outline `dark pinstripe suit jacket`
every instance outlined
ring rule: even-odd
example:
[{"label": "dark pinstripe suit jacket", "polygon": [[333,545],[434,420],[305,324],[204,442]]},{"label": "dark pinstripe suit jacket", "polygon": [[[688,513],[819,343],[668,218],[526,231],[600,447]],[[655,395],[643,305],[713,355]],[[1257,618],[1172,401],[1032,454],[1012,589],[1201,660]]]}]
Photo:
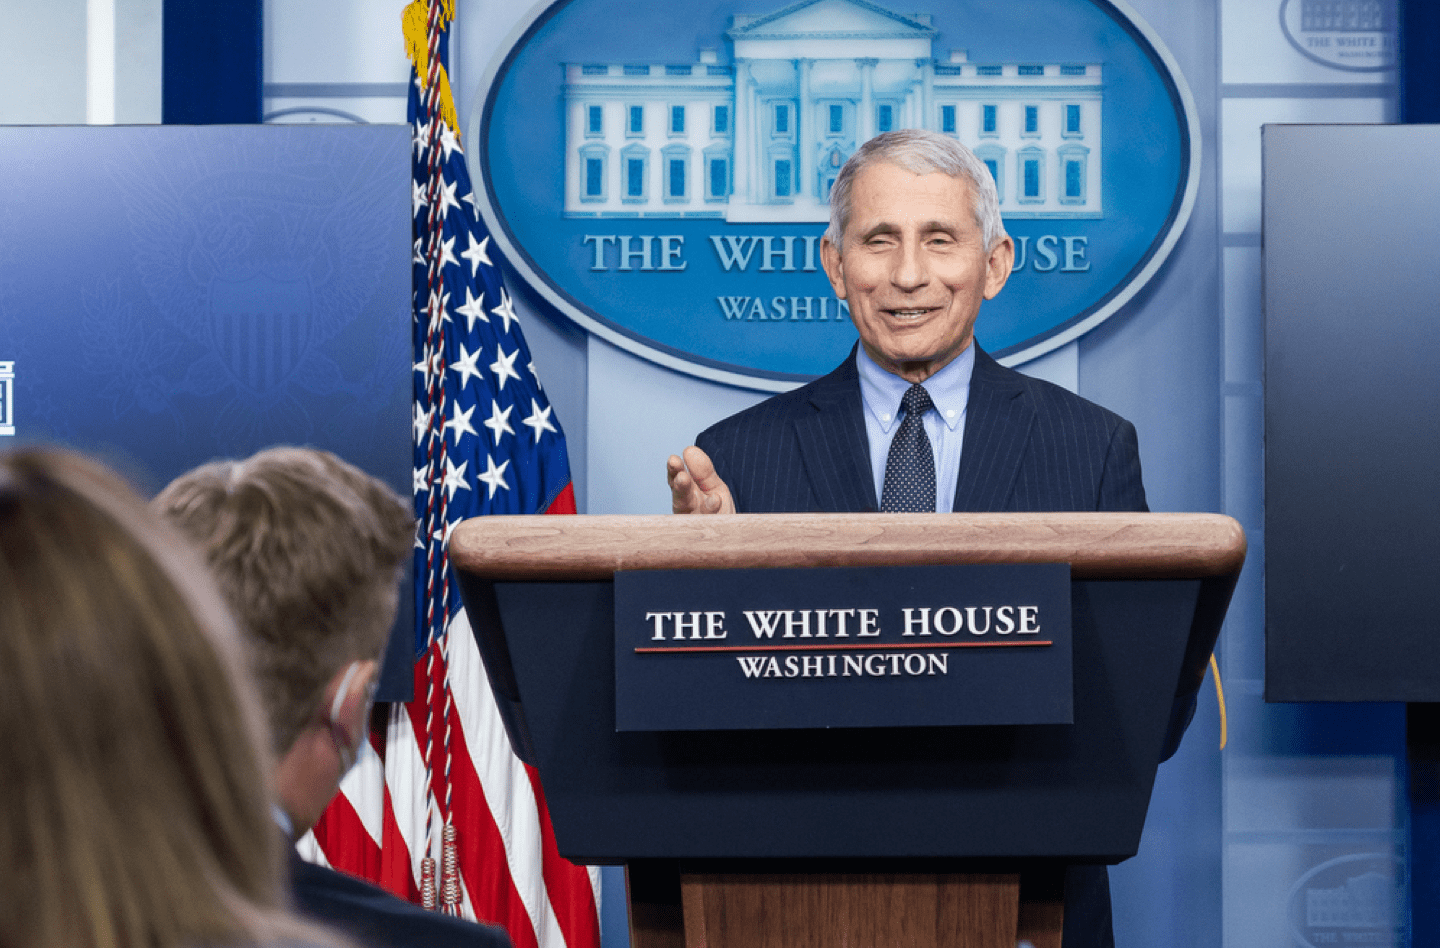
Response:
[{"label": "dark pinstripe suit jacket", "polygon": [[[1146,511],[1135,428],[1128,421],[1059,387],[1004,368],[976,345],[954,512]],[[879,509],[871,471],[854,351],[835,371],[796,390],[773,397],[710,427],[695,442],[707,453],[730,490],[740,512],[865,512]]]},{"label": "dark pinstripe suit jacket", "polygon": [[[1004,368],[976,345],[954,512],[1147,511],[1135,428],[1123,418],[1059,387]],[[834,372],[793,391],[778,395],[712,426],[696,439],[728,486],[739,512],[863,512],[877,510],[854,351]],[[1068,948],[1114,948],[1108,880],[1105,866],[1078,864],[1066,868],[1063,943]],[[1194,708],[1193,696],[1177,700],[1176,742]]]}]

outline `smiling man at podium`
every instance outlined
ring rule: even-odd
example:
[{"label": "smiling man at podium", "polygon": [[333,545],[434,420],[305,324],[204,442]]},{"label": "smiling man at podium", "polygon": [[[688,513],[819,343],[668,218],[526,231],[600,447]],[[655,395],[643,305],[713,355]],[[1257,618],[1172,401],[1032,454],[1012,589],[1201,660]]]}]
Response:
[{"label": "smiling man at podium", "polygon": [[[972,330],[982,302],[999,294],[1011,273],[1015,245],[1003,229],[994,182],[985,164],[956,139],[919,129],[885,133],[866,142],[841,169],[831,195],[831,224],[821,245],[823,266],[838,297],[847,301],[861,342],[831,374],[723,420],[700,435],[695,445],[668,459],[667,472],[675,513],[794,512],[1034,512],[1147,510],[1136,433],[1129,421],[1070,392],[1002,367],[976,344]],[[1106,867],[1075,864],[1065,874],[1064,946],[1113,945]]]}]

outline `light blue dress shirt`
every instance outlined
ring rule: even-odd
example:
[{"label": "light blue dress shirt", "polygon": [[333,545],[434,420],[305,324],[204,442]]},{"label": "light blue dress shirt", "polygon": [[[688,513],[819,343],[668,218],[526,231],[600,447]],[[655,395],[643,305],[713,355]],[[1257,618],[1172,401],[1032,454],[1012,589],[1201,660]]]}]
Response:
[{"label": "light blue dress shirt", "polygon": [[[956,494],[968,396],[974,363],[974,341],[959,356],[922,383],[929,394],[934,406],[922,419],[936,459],[937,512],[951,512]],[[868,354],[863,345],[857,348],[857,367],[877,505],[883,495],[883,482],[890,446],[900,419],[902,398],[911,383],[882,369]]]}]

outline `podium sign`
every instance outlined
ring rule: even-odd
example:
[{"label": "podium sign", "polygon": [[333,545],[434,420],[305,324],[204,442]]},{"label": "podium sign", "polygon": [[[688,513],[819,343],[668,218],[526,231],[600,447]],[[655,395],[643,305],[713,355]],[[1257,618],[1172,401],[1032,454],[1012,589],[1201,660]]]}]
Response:
[{"label": "podium sign", "polygon": [[[1244,555],[1244,534],[1231,518],[1200,514],[870,514],[842,515],[483,517],[463,522],[449,541],[468,617],[511,744],[541,775],[561,855],[576,862],[705,861],[719,872],[917,872],[925,859],[935,872],[951,872],[959,860],[1059,859],[1116,863],[1137,850],[1158,763],[1175,745],[1195,699]],[[705,611],[730,610],[683,593],[688,570],[801,572],[791,598],[742,607],[753,610],[841,608],[832,589],[809,599],[811,578],[834,568],[874,575],[897,568],[1068,564],[1073,723],[1043,725],[895,726],[623,731],[617,719],[616,593],[635,572],[654,571],[677,595],[645,605],[646,611],[684,612],[684,620],[662,621],[663,630],[708,628]],[[1031,657],[1042,648],[953,649],[949,661],[958,702],[990,676],[956,674],[961,658]],[[667,726],[707,699],[687,685],[669,695]],[[845,705],[852,687],[882,680],[810,679],[808,685],[835,685],[824,704]],[[752,695],[783,694],[806,680],[751,680]],[[844,608],[869,608],[869,593],[846,582]],[[895,606],[934,607],[986,604],[938,598],[932,603],[900,599]],[[705,655],[638,655],[687,668]],[[631,651],[655,633],[641,614]],[[726,614],[724,627],[748,633],[748,620]],[[1051,689],[1031,683],[1016,691],[1028,698]],[[747,598],[760,589],[749,577],[740,584]],[[881,630],[891,621],[879,602]]]},{"label": "podium sign", "polygon": [[1045,724],[1073,722],[1069,565],[1060,563],[853,568],[623,571],[614,574],[616,725],[618,731],[652,731]]}]

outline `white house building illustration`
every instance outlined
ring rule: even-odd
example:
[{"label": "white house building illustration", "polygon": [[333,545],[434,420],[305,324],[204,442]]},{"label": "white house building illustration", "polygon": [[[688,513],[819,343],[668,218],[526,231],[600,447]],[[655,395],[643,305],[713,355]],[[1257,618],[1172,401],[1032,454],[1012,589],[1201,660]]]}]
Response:
[{"label": "white house building illustration", "polygon": [[1094,62],[971,62],[964,50],[952,50],[943,62],[933,57],[934,30],[929,14],[897,14],[867,0],[801,0],[768,15],[733,15],[726,35],[733,47],[733,66],[722,63],[716,49],[702,49],[695,63],[565,63],[566,141],[565,217],[712,217],[735,221],[827,221],[829,189],[839,168],[860,143],[891,129],[925,128],[955,136],[973,149],[992,171],[1006,218],[1101,218],[1102,65]]},{"label": "white house building illustration", "polygon": [[1376,872],[1369,872],[1346,880],[1343,885],[1333,888],[1310,888],[1305,893],[1306,926],[1313,928],[1381,928],[1394,916],[1396,891],[1392,880]]}]

